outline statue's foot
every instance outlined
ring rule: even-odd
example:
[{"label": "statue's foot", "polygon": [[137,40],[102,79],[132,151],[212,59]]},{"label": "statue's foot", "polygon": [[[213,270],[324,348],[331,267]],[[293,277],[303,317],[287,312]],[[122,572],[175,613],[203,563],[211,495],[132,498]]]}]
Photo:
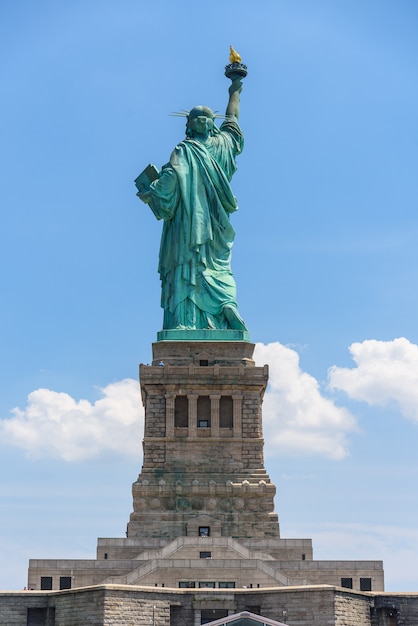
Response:
[{"label": "statue's foot", "polygon": [[241,330],[245,331],[247,330],[246,326],[244,322],[240,316],[237,309],[231,305],[227,305],[223,307],[223,312],[229,324],[231,329],[237,330]]}]

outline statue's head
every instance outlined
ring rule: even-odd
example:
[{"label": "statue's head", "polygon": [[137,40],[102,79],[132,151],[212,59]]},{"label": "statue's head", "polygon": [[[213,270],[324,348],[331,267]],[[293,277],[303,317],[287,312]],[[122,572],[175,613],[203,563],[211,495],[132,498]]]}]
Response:
[{"label": "statue's head", "polygon": [[199,105],[191,109],[187,117],[186,130],[186,136],[189,137],[210,135],[214,128],[215,113],[208,107]]}]

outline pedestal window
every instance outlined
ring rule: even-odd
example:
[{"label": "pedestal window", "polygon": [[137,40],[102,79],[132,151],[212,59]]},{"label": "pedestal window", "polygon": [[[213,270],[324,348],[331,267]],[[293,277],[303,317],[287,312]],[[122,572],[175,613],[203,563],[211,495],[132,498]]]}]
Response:
[{"label": "pedestal window", "polygon": [[231,396],[221,396],[219,406],[219,422],[220,428],[233,428],[233,400]]},{"label": "pedestal window", "polygon": [[197,402],[197,423],[198,427],[203,428],[210,428],[211,422],[211,404],[209,396],[199,396]]},{"label": "pedestal window", "polygon": [[174,414],[174,424],[176,428],[188,428],[188,400],[187,396],[183,395],[179,395],[175,397]]}]

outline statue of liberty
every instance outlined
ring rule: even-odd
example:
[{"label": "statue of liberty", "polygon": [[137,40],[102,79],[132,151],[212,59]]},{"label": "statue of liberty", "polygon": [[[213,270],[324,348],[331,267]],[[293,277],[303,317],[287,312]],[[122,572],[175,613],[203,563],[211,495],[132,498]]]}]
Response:
[{"label": "statue of liberty", "polygon": [[231,251],[235,234],[229,215],[239,208],[230,186],[230,181],[236,169],[235,158],[241,153],[244,143],[243,135],[238,123],[242,85],[241,78],[246,75],[246,68],[231,56],[232,64],[226,68],[245,68],[243,71],[226,74],[233,80],[229,89],[229,99],[224,120],[219,129],[215,124],[216,115],[208,106],[197,106],[183,114],[187,116],[186,129],[186,138],[177,145],[171,155],[169,163],[163,166],[160,173],[150,165],[136,180],[139,198],[150,207],[157,219],[164,219],[159,258],[159,270],[162,286],[161,304],[164,310],[163,329],[225,329],[246,330],[246,326],[238,311],[236,297],[236,286],[231,270]]}]

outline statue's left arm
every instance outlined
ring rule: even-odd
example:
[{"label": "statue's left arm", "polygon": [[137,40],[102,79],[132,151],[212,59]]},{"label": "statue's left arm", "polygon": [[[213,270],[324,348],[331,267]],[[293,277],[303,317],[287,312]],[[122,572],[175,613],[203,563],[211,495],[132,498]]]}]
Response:
[{"label": "statue's left arm", "polygon": [[148,189],[137,194],[140,199],[145,203],[149,205],[157,219],[169,220],[172,219],[175,213],[179,199],[179,188],[176,174],[169,163],[162,168],[159,178],[151,183]]},{"label": "statue's left arm", "polygon": [[226,110],[226,117],[232,118],[236,121],[238,120],[240,112],[240,94],[242,90],[242,84],[241,80],[237,79],[230,84],[229,90],[229,99],[228,104]]}]

